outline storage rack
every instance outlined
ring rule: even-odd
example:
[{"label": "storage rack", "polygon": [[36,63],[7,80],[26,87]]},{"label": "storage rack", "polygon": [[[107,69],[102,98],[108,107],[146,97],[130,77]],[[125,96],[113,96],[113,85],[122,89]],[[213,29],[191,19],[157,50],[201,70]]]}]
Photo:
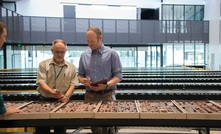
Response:
[{"label": "storage rack", "polygon": [[[117,99],[185,99],[189,100],[194,99],[220,99],[221,91],[221,71],[194,70],[186,69],[182,69],[177,69],[128,69],[123,69],[123,79],[118,85],[118,90],[116,91],[116,95]],[[5,100],[37,100],[39,97],[39,93],[35,92],[37,87],[36,83],[37,70],[1,70],[0,73],[0,87]],[[80,85],[70,99],[80,100],[84,100],[84,86]]]}]

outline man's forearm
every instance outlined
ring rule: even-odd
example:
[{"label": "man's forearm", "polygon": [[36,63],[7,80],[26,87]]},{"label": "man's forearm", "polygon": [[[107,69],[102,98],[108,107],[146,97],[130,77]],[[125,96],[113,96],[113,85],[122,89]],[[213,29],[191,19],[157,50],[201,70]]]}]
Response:
[{"label": "man's forearm", "polygon": [[52,94],[53,90],[53,89],[50,88],[46,83],[42,82],[39,83],[39,84],[42,90],[44,90],[46,93],[51,94]]},{"label": "man's forearm", "polygon": [[65,96],[67,96],[69,98],[73,95],[75,87],[76,86],[70,86],[66,93],[65,92]]}]

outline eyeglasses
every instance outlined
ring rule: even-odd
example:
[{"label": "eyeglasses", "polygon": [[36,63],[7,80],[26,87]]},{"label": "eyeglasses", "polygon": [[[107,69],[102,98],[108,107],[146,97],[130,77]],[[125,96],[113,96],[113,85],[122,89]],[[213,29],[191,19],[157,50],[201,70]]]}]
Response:
[{"label": "eyeglasses", "polygon": [[62,54],[62,55],[66,53],[66,51],[52,51],[56,54]]}]

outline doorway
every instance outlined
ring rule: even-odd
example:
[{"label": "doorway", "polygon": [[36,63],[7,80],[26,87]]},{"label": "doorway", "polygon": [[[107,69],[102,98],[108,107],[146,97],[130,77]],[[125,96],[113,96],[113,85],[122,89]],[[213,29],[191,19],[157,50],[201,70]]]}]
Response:
[{"label": "doorway", "polygon": [[141,8],[141,20],[159,20],[159,8],[155,9],[143,8]]}]

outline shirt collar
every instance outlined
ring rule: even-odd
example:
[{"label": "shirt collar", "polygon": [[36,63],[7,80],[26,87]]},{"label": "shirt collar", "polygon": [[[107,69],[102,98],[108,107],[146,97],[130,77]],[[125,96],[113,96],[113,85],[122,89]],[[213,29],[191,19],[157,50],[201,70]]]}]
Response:
[{"label": "shirt collar", "polygon": [[91,54],[97,54],[95,53],[103,54],[104,49],[104,45],[102,44],[101,48],[96,52],[91,50]]}]

